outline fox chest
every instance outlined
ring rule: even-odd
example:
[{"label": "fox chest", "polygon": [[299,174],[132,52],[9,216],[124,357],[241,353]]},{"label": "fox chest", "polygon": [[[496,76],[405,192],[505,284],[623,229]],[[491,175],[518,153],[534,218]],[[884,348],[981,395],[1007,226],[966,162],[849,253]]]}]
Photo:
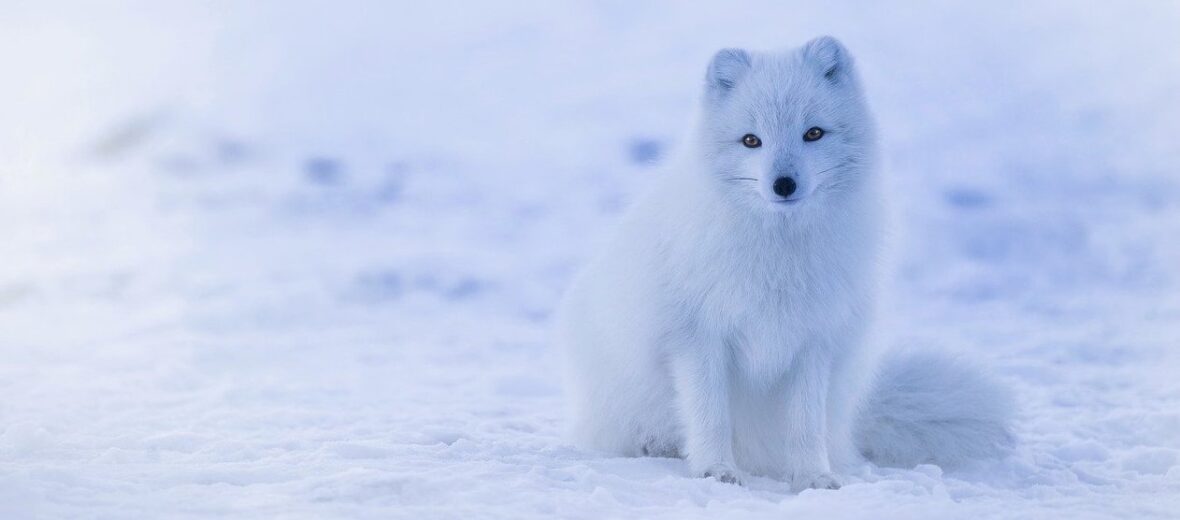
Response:
[{"label": "fox chest", "polygon": [[872,297],[868,274],[854,262],[827,262],[810,258],[787,258],[769,265],[743,266],[733,269],[705,266],[695,278],[705,283],[680,285],[683,300],[691,303],[694,324],[724,343],[737,365],[752,373],[776,374],[788,369],[793,359],[809,349],[841,350],[851,347],[845,343],[851,335],[863,327]]}]

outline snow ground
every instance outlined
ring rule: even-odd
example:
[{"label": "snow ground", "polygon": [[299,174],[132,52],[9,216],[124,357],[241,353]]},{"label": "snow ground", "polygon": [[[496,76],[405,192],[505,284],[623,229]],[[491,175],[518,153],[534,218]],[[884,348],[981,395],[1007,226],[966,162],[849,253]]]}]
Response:
[{"label": "snow ground", "polygon": [[[176,518],[215,516],[283,518],[724,518],[821,516],[825,518],[1179,518],[1180,509],[1180,175],[1180,7],[1173,3],[1038,2],[1008,5],[923,2],[821,5],[766,2],[691,5],[685,2],[479,3],[453,8],[321,2],[63,3],[8,0],[0,18],[0,274],[0,518]],[[683,132],[706,60],[719,47],[781,48],[827,32],[842,38],[858,58],[880,123],[897,226],[888,333],[894,343],[932,345],[980,358],[1020,395],[1019,446],[1011,456],[961,470],[866,468],[841,490],[790,494],[782,483],[757,478],[744,488],[688,477],[680,460],[614,458],[573,448],[564,439],[560,382],[546,334],[550,312],[568,278],[606,236],[620,209],[655,178],[659,162]]]}]

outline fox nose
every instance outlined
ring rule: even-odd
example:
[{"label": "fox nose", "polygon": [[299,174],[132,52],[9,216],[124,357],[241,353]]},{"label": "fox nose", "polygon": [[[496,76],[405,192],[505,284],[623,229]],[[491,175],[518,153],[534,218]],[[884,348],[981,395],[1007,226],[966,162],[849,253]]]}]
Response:
[{"label": "fox nose", "polygon": [[776,195],[784,198],[788,197],[796,191],[797,185],[793,178],[787,177],[778,177],[773,184],[773,190]]}]

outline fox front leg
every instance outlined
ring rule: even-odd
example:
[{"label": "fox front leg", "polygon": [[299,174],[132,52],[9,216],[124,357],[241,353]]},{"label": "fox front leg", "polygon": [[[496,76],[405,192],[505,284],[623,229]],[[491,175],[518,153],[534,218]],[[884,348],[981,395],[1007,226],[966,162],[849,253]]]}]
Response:
[{"label": "fox front leg", "polygon": [[715,478],[722,482],[741,484],[741,476],[735,466],[733,452],[733,437],[729,396],[728,362],[719,348],[712,351],[692,351],[679,353],[674,359],[672,365],[678,404],[678,410],[685,437],[685,453],[690,469],[694,476]]},{"label": "fox front leg", "polygon": [[831,471],[828,449],[828,408],[827,403],[831,374],[831,362],[819,353],[813,352],[800,358],[788,384],[789,390],[787,452],[791,460],[791,486],[796,491],[807,489],[840,489],[840,483]]}]

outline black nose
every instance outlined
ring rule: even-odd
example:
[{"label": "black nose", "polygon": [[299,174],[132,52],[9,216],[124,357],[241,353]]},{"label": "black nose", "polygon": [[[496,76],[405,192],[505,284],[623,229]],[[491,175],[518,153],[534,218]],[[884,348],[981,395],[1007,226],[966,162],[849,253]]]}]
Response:
[{"label": "black nose", "polygon": [[796,191],[797,186],[795,181],[789,177],[779,177],[774,181],[773,188],[774,193],[784,198],[788,197]]}]

